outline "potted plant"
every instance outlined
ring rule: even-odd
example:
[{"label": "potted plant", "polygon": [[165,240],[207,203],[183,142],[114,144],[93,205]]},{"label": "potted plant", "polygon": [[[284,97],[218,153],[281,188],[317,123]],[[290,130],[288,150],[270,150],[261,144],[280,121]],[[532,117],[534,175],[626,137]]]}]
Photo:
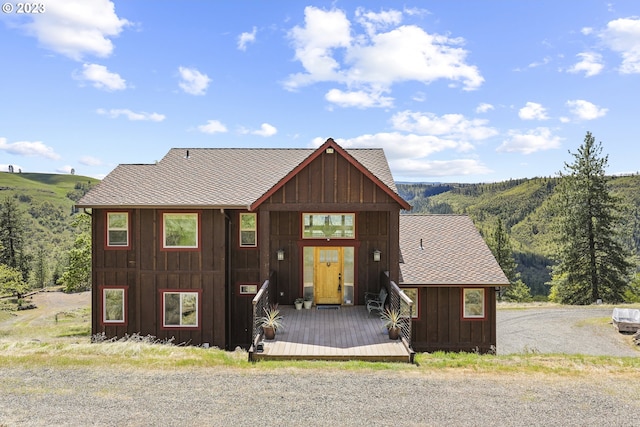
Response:
[{"label": "potted plant", "polygon": [[295,299],[294,303],[296,310],[301,310],[303,305],[304,299],[302,298],[299,298]]},{"label": "potted plant", "polygon": [[277,304],[268,308],[266,306],[264,309],[265,315],[260,317],[256,319],[256,323],[262,328],[264,335],[265,339],[270,340],[274,339],[277,330],[283,328],[282,316],[280,315],[280,311],[277,307]]},{"label": "potted plant", "polygon": [[390,340],[397,340],[399,336],[401,325],[402,327],[403,317],[398,309],[394,309],[387,308],[382,311],[380,317],[383,321],[384,325],[388,330]]},{"label": "potted plant", "polygon": [[304,298],[304,308],[306,309],[310,309],[312,305],[313,301],[312,297],[308,296]]}]

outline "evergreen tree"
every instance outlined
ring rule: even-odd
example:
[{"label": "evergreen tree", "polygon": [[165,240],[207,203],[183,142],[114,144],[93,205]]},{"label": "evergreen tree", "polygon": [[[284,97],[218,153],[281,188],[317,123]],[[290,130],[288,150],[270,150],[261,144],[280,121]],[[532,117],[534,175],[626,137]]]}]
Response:
[{"label": "evergreen tree", "polygon": [[58,283],[64,286],[66,292],[78,292],[92,289],[91,288],[91,218],[85,214],[81,214],[76,217],[73,223],[78,232],[72,248],[68,251],[68,264],[62,276],[58,279]]},{"label": "evergreen tree", "polygon": [[23,234],[24,226],[24,221],[21,213],[14,199],[7,196],[0,205],[0,264],[4,264],[21,272],[24,281],[28,278],[29,270],[29,257],[25,255]]},{"label": "evergreen tree", "polygon": [[32,287],[37,288],[43,288],[46,286],[49,274],[47,259],[47,252],[44,247],[40,246],[37,251],[35,257],[31,274],[31,281]]},{"label": "evergreen tree", "polygon": [[608,162],[608,156],[602,157],[602,143],[596,143],[591,133],[587,132],[583,143],[578,149],[577,153],[570,153],[574,158],[573,163],[565,163],[565,173],[560,172],[561,182],[556,188],[557,195],[555,208],[556,224],[557,263],[553,268],[551,284],[552,294],[559,302],[571,304],[587,304],[602,300],[613,303],[622,301],[628,282],[631,265],[628,252],[623,245],[619,225],[622,219],[621,213],[622,205],[619,199],[610,194],[605,170]]},{"label": "evergreen tree", "polygon": [[520,273],[516,271],[517,265],[513,255],[513,251],[509,236],[500,218],[498,218],[496,226],[493,232],[490,236],[488,244],[496,260],[502,269],[511,285],[505,289],[503,288],[498,295],[500,299],[508,301],[526,302],[531,300],[531,295],[530,290],[520,278]]}]

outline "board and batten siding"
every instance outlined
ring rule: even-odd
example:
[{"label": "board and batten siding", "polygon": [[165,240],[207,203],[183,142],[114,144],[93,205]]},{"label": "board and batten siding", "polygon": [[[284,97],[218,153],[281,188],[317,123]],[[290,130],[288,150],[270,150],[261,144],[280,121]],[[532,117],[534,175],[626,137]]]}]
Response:
[{"label": "board and batten siding", "polygon": [[[92,264],[92,279],[95,290],[102,286],[127,286],[127,325],[102,325],[100,316],[93,316],[92,334],[104,332],[107,337],[121,337],[127,334],[138,333],[164,339],[174,338],[176,343],[185,342],[195,345],[204,343],[225,348],[226,321],[225,314],[225,296],[226,222],[224,214],[217,210],[200,209],[200,249],[195,251],[161,251],[160,232],[162,209],[117,209],[129,212],[131,245],[129,249],[105,249],[106,209],[92,209],[92,249],[94,254]],[[201,290],[199,307],[200,313],[200,324],[198,330],[162,329],[161,289],[180,290]],[[92,296],[92,311],[100,313],[101,296],[97,291]]]},{"label": "board and batten siding", "polygon": [[413,321],[412,330],[412,345],[414,350],[423,352],[442,351],[459,352],[457,351],[488,353],[494,351],[496,344],[496,296],[494,287],[484,287],[487,293],[485,297],[485,311],[487,315],[485,319],[462,319],[462,287],[444,286],[423,286],[418,288],[420,303],[420,318]]}]

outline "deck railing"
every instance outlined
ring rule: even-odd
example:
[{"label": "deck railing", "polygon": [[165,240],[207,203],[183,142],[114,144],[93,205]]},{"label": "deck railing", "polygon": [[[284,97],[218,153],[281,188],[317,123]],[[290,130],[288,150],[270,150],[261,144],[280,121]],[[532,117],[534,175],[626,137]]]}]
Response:
[{"label": "deck railing", "polygon": [[381,276],[382,285],[387,287],[389,294],[389,309],[393,309],[398,310],[403,320],[401,327],[400,334],[401,337],[408,349],[411,349],[412,341],[411,342],[412,330],[412,316],[414,307],[414,303],[394,281],[390,280],[388,272],[383,272]]},{"label": "deck railing", "polygon": [[253,317],[253,326],[252,345],[255,347],[258,342],[261,335],[262,334],[262,330],[257,321],[258,318],[265,315],[265,308],[269,307],[269,287],[270,281],[266,280],[252,301]]}]

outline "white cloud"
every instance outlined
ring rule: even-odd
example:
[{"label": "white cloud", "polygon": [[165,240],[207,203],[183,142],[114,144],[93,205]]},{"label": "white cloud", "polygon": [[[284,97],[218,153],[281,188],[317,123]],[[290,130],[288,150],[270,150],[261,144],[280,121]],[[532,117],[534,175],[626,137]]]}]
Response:
[{"label": "white cloud", "polygon": [[100,159],[90,156],[84,156],[79,159],[80,164],[87,166],[99,166],[103,164],[103,163]]},{"label": "white cloud", "polygon": [[105,66],[96,64],[83,64],[83,69],[81,73],[74,73],[74,78],[90,82],[96,88],[109,91],[124,90],[127,86],[125,80],[120,77],[117,73],[110,72]]},{"label": "white cloud", "polygon": [[606,46],[612,50],[619,53],[622,57],[622,62],[619,71],[624,74],[640,73],[640,18],[621,18],[609,22],[604,30],[598,34]]},{"label": "white cloud", "polygon": [[592,27],[584,27],[581,29],[581,33],[584,35],[588,35],[592,34],[594,30],[593,29]]},{"label": "white cloud", "polygon": [[60,159],[60,156],[56,153],[52,147],[47,146],[40,141],[36,141],[32,142],[28,141],[19,141],[12,143],[8,143],[6,138],[0,138],[0,150],[10,154],[31,157],[42,157],[54,160]]},{"label": "white cloud", "polygon": [[48,49],[79,61],[86,55],[91,55],[101,57],[108,57],[112,52],[114,48],[111,38],[118,36],[126,25],[131,24],[127,20],[116,16],[114,2],[106,0],[48,0],[44,3],[47,9],[45,13],[28,15],[32,21],[25,25],[28,32],[37,38],[40,44]]},{"label": "white cloud", "polygon": [[509,137],[498,147],[497,151],[504,152],[515,152],[525,154],[531,154],[535,152],[559,148],[561,143],[562,138],[552,135],[550,129],[544,127],[540,127],[525,133],[513,130],[509,131]]},{"label": "white cloud", "polygon": [[519,110],[518,114],[521,119],[526,120],[547,120],[548,118],[546,113],[546,109],[540,104],[532,102],[527,102],[525,106]]},{"label": "white cloud", "polygon": [[378,13],[370,11],[368,11],[361,7],[357,8],[355,13],[357,22],[363,27],[369,36],[373,36],[378,31],[387,29],[395,25],[399,25],[402,21],[402,12],[395,10],[382,11]]},{"label": "white cloud", "polygon": [[191,95],[203,95],[205,94],[211,80],[207,75],[202,73],[194,68],[190,68],[179,66],[179,73],[182,80],[179,82],[179,86],[182,90]]},{"label": "white cloud", "polygon": [[[356,21],[366,28],[364,33],[356,33],[343,10],[335,9],[327,11],[309,5],[305,10],[305,26],[296,26],[289,33],[295,52],[295,57],[302,65],[304,72],[289,75],[284,86],[291,91],[318,82],[333,82],[345,85],[348,89],[347,93],[367,92],[373,94],[388,93],[394,84],[406,81],[416,81],[429,84],[437,80],[445,80],[462,85],[465,90],[477,89],[484,81],[477,68],[466,63],[467,51],[461,47],[464,43],[463,38],[453,38],[446,35],[430,34],[415,25],[400,25],[402,12],[391,10],[375,13],[359,8],[356,13]],[[343,97],[336,96],[336,100],[343,101]],[[354,106],[364,106],[360,102]]]},{"label": "white cloud", "polygon": [[342,107],[356,107],[360,108],[379,107],[387,108],[393,106],[393,98],[384,96],[380,93],[376,93],[364,91],[356,91],[344,92],[338,89],[332,89],[325,95],[325,99],[330,102]]},{"label": "white cloud", "polygon": [[393,171],[396,178],[401,177],[404,179],[423,179],[427,177],[459,176],[488,174],[494,172],[476,159],[459,159],[447,160],[419,161],[411,159],[402,159],[395,161],[390,161],[390,166]]},{"label": "white cloud", "polygon": [[111,118],[118,118],[119,116],[123,116],[127,117],[130,121],[149,121],[160,122],[165,119],[165,115],[157,113],[137,112],[132,111],[128,109],[113,109],[107,110],[103,109],[99,109],[95,111],[101,115],[105,115]]},{"label": "white cloud", "polygon": [[593,120],[606,115],[608,109],[604,108],[601,108],[594,104],[585,100],[570,100],[566,102],[566,104],[574,115],[577,118],[581,120]]},{"label": "white cloud", "polygon": [[220,133],[225,133],[228,131],[225,125],[220,122],[221,121],[215,120],[207,120],[207,124],[198,126],[197,128],[200,132],[209,134]]},{"label": "white cloud", "polygon": [[600,54],[592,52],[585,52],[575,55],[582,59],[567,70],[568,72],[573,73],[585,72],[585,77],[589,77],[594,76],[600,73],[604,67],[602,63],[602,57]]},{"label": "white cloud", "polygon": [[263,123],[260,129],[256,130],[251,130],[242,128],[238,131],[242,134],[251,134],[266,137],[274,136],[277,132],[277,128],[267,123]]},{"label": "white cloud", "polygon": [[251,33],[245,32],[241,33],[241,34],[238,38],[238,49],[244,51],[245,51],[248,43],[252,43],[256,41],[255,40],[257,32],[257,28],[254,26],[252,31]]},{"label": "white cloud", "polygon": [[475,113],[485,113],[491,110],[494,110],[494,106],[491,104],[486,103],[482,103],[480,104],[479,104],[475,111],[477,112]]},{"label": "white cloud", "polygon": [[474,119],[470,120],[459,114],[447,114],[440,116],[430,113],[403,111],[393,115],[391,119],[394,129],[426,135],[434,135],[457,141],[460,148],[469,149],[469,147],[462,143],[471,140],[483,140],[494,136],[498,134],[497,130],[491,127],[487,126],[488,121],[483,119]]}]

